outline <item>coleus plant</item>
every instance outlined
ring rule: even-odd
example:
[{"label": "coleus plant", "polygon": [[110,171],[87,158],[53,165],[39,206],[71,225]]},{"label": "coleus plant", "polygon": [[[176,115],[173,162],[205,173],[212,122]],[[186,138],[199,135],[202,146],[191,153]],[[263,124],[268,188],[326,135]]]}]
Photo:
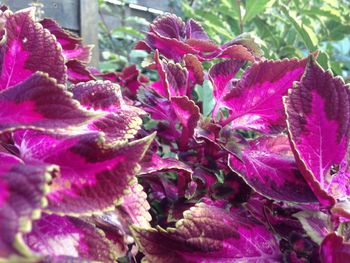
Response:
[{"label": "coleus plant", "polygon": [[197,21],[190,20],[185,23],[174,15],[164,15],[155,20],[146,36],[136,47],[150,52],[151,62],[143,69],[143,73],[156,72],[158,79],[150,82],[134,64],[120,73],[103,73],[87,67],[91,48],[82,44],[81,39],[63,29],[52,20],[35,21],[31,9],[14,13],[1,6],[0,143],[0,261],[27,262],[83,262],[90,261],[113,262],[140,262],[142,258],[149,262],[286,262],[350,262],[350,192],[349,155],[350,92],[343,80],[322,69],[316,62],[317,53],[301,59],[266,60],[252,38],[242,35],[223,45],[214,44]]}]

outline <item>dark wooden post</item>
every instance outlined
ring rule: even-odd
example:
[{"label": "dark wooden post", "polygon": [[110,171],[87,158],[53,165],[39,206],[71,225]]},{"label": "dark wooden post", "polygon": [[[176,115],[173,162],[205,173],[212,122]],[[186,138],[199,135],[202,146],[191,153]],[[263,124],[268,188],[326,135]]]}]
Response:
[{"label": "dark wooden post", "polygon": [[[61,26],[78,34],[84,39],[84,43],[94,45],[93,56],[92,55],[91,65],[98,66],[99,55],[98,44],[98,5],[97,0],[39,0],[43,5],[44,17],[49,17],[55,19]],[[14,11],[28,7],[34,0],[0,0],[0,3],[7,5]]]}]

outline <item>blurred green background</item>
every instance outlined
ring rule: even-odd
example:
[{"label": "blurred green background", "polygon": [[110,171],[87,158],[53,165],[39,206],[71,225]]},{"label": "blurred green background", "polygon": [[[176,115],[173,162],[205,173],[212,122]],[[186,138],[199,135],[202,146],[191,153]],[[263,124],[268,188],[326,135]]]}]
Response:
[{"label": "blurred green background", "polygon": [[176,14],[184,19],[192,18],[201,22],[211,38],[218,44],[222,44],[243,33],[248,33],[257,39],[263,50],[265,57],[274,59],[281,58],[302,57],[313,51],[320,50],[318,61],[323,67],[332,70],[334,74],[343,76],[348,83],[350,79],[350,0],[292,0],[288,1],[276,0],[186,0],[182,1],[176,0],[165,1],[129,0],[120,1],[110,0],[99,0],[100,32],[99,36],[100,44],[100,69],[108,71],[121,70],[126,66],[134,63],[138,64],[147,56],[146,52],[133,50],[135,43],[144,37],[142,32],[147,31],[149,23],[158,15],[168,11]]}]

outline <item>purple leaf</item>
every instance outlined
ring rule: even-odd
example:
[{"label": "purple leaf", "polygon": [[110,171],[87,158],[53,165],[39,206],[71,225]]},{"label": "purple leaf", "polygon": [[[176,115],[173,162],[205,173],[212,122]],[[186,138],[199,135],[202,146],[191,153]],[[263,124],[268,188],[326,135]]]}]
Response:
[{"label": "purple leaf", "polygon": [[231,80],[232,80],[244,63],[243,61],[230,60],[226,60],[218,63],[211,67],[209,71],[209,78],[212,83],[213,87],[213,92],[216,103],[213,112],[214,119],[216,117],[219,110],[222,105],[226,105],[222,101],[223,97],[233,88]]},{"label": "purple leaf", "polygon": [[116,72],[116,74],[120,80],[119,79],[119,84],[126,89],[124,89],[123,94],[125,94],[129,97],[134,99],[136,96],[138,90],[144,83],[148,83],[149,81],[148,77],[142,74],[141,74],[140,70],[135,66],[137,65],[132,65],[125,68],[124,68],[122,72]]},{"label": "purple leaf", "polygon": [[[196,39],[188,39],[184,42],[189,45],[196,50],[202,53],[214,53],[218,52],[219,48],[217,45],[210,40]],[[198,56],[202,59],[206,56],[203,55],[202,56]]]},{"label": "purple leaf", "polygon": [[146,40],[147,45],[153,49],[158,49],[161,54],[171,59],[178,61],[186,54],[192,54],[199,53],[194,48],[184,42],[186,35],[185,23],[183,22],[181,18],[173,14],[165,14],[167,15],[160,16],[154,20],[150,27],[150,31],[147,33]]},{"label": "purple leaf", "polygon": [[[185,66],[189,73],[189,78],[191,86],[193,86],[196,84],[203,85],[204,79],[204,74],[203,67],[201,63],[196,56],[189,54],[184,57]],[[188,89],[187,95],[189,96],[192,94],[189,94],[189,90]]]},{"label": "purple leaf", "polygon": [[211,60],[217,58],[223,58],[235,60],[245,61],[249,61],[253,62],[257,59],[256,58],[252,52],[249,49],[242,45],[238,45],[236,44],[223,48],[225,49],[218,49],[214,52],[207,53],[205,54],[201,54],[201,60]]},{"label": "purple leaf", "polygon": [[321,245],[320,252],[320,254],[321,262],[328,263],[328,262],[337,263],[346,263],[350,262],[350,244],[349,242],[345,242],[341,236],[338,236],[334,233],[330,233],[323,241]]},{"label": "purple leaf", "polygon": [[189,141],[192,136],[193,136],[195,127],[196,127],[200,117],[200,112],[199,107],[195,105],[194,101],[190,100],[185,96],[181,97],[172,97],[171,102],[173,109],[178,119],[182,126],[182,132],[180,140],[180,148],[186,148]]},{"label": "purple leaf", "polygon": [[59,42],[63,49],[73,49],[82,42],[82,39],[67,30],[65,30],[55,21],[49,18],[44,18],[44,19],[40,21],[40,23],[45,29],[49,30],[51,34],[55,36],[57,41]]},{"label": "purple leaf", "polygon": [[80,219],[67,216],[51,215],[43,214],[41,218],[33,223],[33,227],[32,231],[24,236],[24,240],[29,247],[35,252],[43,256],[47,256],[55,258],[66,257],[70,257],[81,260],[90,260],[106,262],[113,262],[118,257],[113,250],[112,252],[112,245],[100,231],[95,226]]},{"label": "purple leaf", "polygon": [[156,50],[154,58],[156,63],[157,69],[160,79],[152,88],[158,92],[158,93],[164,97],[170,98],[172,96],[184,96],[187,94],[188,84],[188,73],[187,69],[182,67],[180,64],[176,64],[159,59],[159,54]]},{"label": "purple leaf", "polygon": [[168,38],[161,36],[158,34],[151,31],[147,33],[146,42],[142,45],[138,44],[135,48],[136,49],[147,50],[145,46],[149,48],[152,47],[151,50],[154,49],[158,49],[161,54],[170,59],[172,59],[177,62],[181,60],[184,55],[189,54],[195,54],[199,53],[194,48],[187,44],[176,39],[172,38]]},{"label": "purple leaf", "polygon": [[193,172],[191,168],[191,167],[180,161],[174,158],[161,158],[158,154],[154,154],[149,158],[145,158],[140,165],[141,165],[141,169],[138,175],[142,175],[149,174],[157,172],[176,171],[182,171],[186,173],[187,173],[190,177]]},{"label": "purple leaf", "polygon": [[[188,187],[193,188],[192,174],[193,174],[191,167],[180,161],[174,158],[162,158],[157,154],[153,154],[150,156],[146,156],[140,164],[141,165],[141,169],[138,175],[140,177],[151,185],[157,180],[156,184],[163,185],[165,189],[167,184],[170,187],[171,182],[168,182],[162,175],[163,173],[170,172],[177,172],[177,186],[173,196],[184,196],[186,191]],[[165,190],[166,194],[170,191]],[[156,176],[148,176],[152,174]]]},{"label": "purple leaf", "polygon": [[48,195],[48,210],[58,213],[63,213],[71,215],[78,214],[88,214],[106,210],[114,205],[121,204],[124,191],[128,189],[139,169],[138,164],[149,146],[155,135],[154,134],[139,140],[128,143],[110,145],[106,145],[101,134],[93,133],[80,135],[70,136],[55,135],[29,131],[21,133],[17,132],[15,140],[20,152],[22,158],[27,161],[36,160],[60,166],[61,175],[53,180],[52,189]]},{"label": "purple leaf", "polygon": [[229,163],[231,169],[239,174],[254,190],[263,195],[274,200],[278,200],[290,202],[307,203],[317,202],[317,199],[310,189],[302,175],[299,171],[295,162],[293,154],[290,147],[288,137],[284,135],[280,135],[276,137],[261,137],[255,140],[249,142],[249,146],[243,149],[241,155],[241,160],[230,154]]},{"label": "purple leaf", "polygon": [[164,63],[164,67],[166,76],[167,84],[168,82],[169,92],[170,96],[183,96],[187,95],[188,83],[188,72],[186,68],[184,68],[179,64],[168,63]]},{"label": "purple leaf", "polygon": [[177,262],[233,262],[242,261],[251,263],[256,262],[279,262],[281,258],[277,241],[273,235],[262,225],[244,215],[238,213],[230,214],[226,210],[201,203],[184,212],[184,219],[177,222],[176,228],[169,228],[165,230],[158,226],[157,229],[144,229],[133,226],[133,233],[137,243],[148,261],[161,263],[166,262],[170,263]]},{"label": "purple leaf", "polygon": [[165,14],[167,15],[160,16],[156,18],[153,22],[151,26],[152,31],[166,38],[171,38],[179,40],[183,39],[185,36],[185,24],[180,17],[175,16],[177,15],[171,14]]},{"label": "purple leaf", "polygon": [[19,12],[8,16],[5,27],[6,31],[6,42],[1,48],[0,58],[1,64],[0,86],[0,90],[13,86],[26,79],[38,70],[47,73],[51,77],[56,79],[58,83],[63,84],[66,79],[66,69],[64,64],[64,60],[60,46],[57,43],[54,36],[53,36],[38,23],[33,20],[29,12]]},{"label": "purple leaf", "polygon": [[243,75],[237,85],[222,99],[222,104],[231,110],[229,117],[223,121],[223,124],[231,123],[232,128],[254,130],[266,133],[274,133],[285,127],[285,116],[283,108],[282,96],[287,94],[288,89],[292,87],[293,82],[300,79],[304,71],[307,59],[300,60],[294,59],[291,60],[285,59],[276,61],[268,60],[253,64]]},{"label": "purple leaf", "polygon": [[67,68],[68,80],[73,83],[86,82],[91,80],[95,80],[95,78],[91,73],[86,67],[86,66],[79,61],[75,59],[71,60],[66,63]]},{"label": "purple leaf", "polygon": [[334,77],[328,72],[323,71],[311,56],[304,76],[289,93],[285,100],[285,105],[287,116],[288,129],[293,148],[296,158],[300,164],[300,168],[306,180],[321,203],[325,205],[334,204],[334,199],[343,198],[349,195],[350,191],[350,178],[347,167],[347,153],[350,117],[350,93],[349,89],[340,78]]},{"label": "purple leaf", "polygon": [[83,107],[97,111],[106,111],[108,114],[88,124],[87,130],[92,131],[103,131],[108,142],[121,142],[133,138],[134,136],[140,129],[142,124],[142,120],[140,116],[145,114],[145,112],[138,108],[126,104],[123,99],[119,86],[115,85],[108,81],[90,81],[74,85],[71,89],[74,98],[78,100]]},{"label": "purple leaf", "polygon": [[350,203],[348,200],[344,200],[344,201],[337,202],[331,209],[332,215],[338,217],[340,217],[341,220],[349,221],[350,217]]},{"label": "purple leaf", "polygon": [[0,131],[12,130],[18,128],[31,128],[48,129],[67,128],[76,125],[81,125],[94,117],[98,117],[102,113],[93,113],[82,109],[78,103],[71,98],[71,94],[64,90],[64,86],[58,85],[54,79],[48,77],[46,74],[37,72],[28,79],[15,86],[5,90],[0,91]]},{"label": "purple leaf", "polygon": [[49,30],[51,34],[55,36],[57,41],[62,47],[63,55],[66,61],[73,60],[71,59],[76,59],[84,64],[88,64],[91,58],[91,50],[93,46],[89,45],[85,46],[82,43],[82,39],[69,31],[65,30],[59,26],[57,22],[48,18],[43,19],[39,22],[45,29]]},{"label": "purple leaf", "polygon": [[109,112],[117,112],[126,106],[122,96],[120,88],[116,85],[109,81],[88,81],[90,82],[85,82],[74,85],[69,89],[73,94],[73,98],[79,101],[81,105],[88,109],[108,111]]},{"label": "purple leaf", "polygon": [[190,39],[194,39],[209,40],[208,34],[204,31],[203,27],[196,21],[192,19],[189,19],[186,23],[185,29],[187,38]]},{"label": "purple leaf", "polygon": [[227,58],[232,59],[245,61],[249,61],[254,62],[255,60],[255,58],[251,51],[244,46],[242,45],[232,45],[222,50],[221,53],[218,54],[217,57],[222,58]]},{"label": "purple leaf", "polygon": [[128,218],[129,224],[134,224],[139,227],[143,227],[145,228],[150,227],[150,222],[152,218],[149,212],[150,206],[147,200],[147,194],[143,191],[143,187],[140,184],[136,183],[130,187],[127,194],[125,194],[123,198],[124,200],[123,204],[117,209],[124,214],[124,218]]},{"label": "purple leaf", "polygon": [[155,91],[151,90],[144,89],[140,89],[137,95],[138,99],[142,104],[142,109],[149,113],[154,120],[158,120],[162,121],[162,130],[157,129],[157,135],[163,137],[167,138],[169,140],[173,140],[181,135],[176,126],[177,122],[177,116],[174,111],[173,107],[170,101],[167,99],[158,95]]},{"label": "purple leaf", "polygon": [[221,46],[222,49],[224,50],[232,46],[242,46],[244,47],[257,59],[261,58],[263,56],[263,52],[260,46],[256,43],[256,39],[253,37],[248,33],[244,33],[236,37],[232,40],[228,42]]},{"label": "purple leaf", "polygon": [[52,175],[57,173],[57,167],[53,166],[37,165],[29,165],[25,164],[17,157],[4,153],[0,152],[0,241],[0,259],[5,258],[18,253],[25,254],[29,253],[27,248],[23,243],[21,234],[28,232],[31,228],[32,219],[37,219],[40,215],[40,211],[45,205],[46,201],[45,196],[48,190],[48,185]]}]

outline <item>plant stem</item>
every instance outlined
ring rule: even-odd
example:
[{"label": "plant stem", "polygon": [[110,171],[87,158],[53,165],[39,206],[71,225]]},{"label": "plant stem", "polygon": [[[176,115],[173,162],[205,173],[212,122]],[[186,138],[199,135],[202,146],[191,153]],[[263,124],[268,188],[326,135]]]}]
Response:
[{"label": "plant stem", "polygon": [[240,34],[244,33],[243,32],[243,22],[241,10],[241,0],[236,0],[236,1],[238,8],[238,12],[239,24]]},{"label": "plant stem", "polygon": [[107,35],[108,39],[109,39],[114,52],[114,53],[117,52],[118,49],[114,42],[111,32],[109,29],[104,17],[104,15],[103,15],[101,10],[99,7],[98,12],[99,13],[101,20],[102,24],[102,28]]}]

